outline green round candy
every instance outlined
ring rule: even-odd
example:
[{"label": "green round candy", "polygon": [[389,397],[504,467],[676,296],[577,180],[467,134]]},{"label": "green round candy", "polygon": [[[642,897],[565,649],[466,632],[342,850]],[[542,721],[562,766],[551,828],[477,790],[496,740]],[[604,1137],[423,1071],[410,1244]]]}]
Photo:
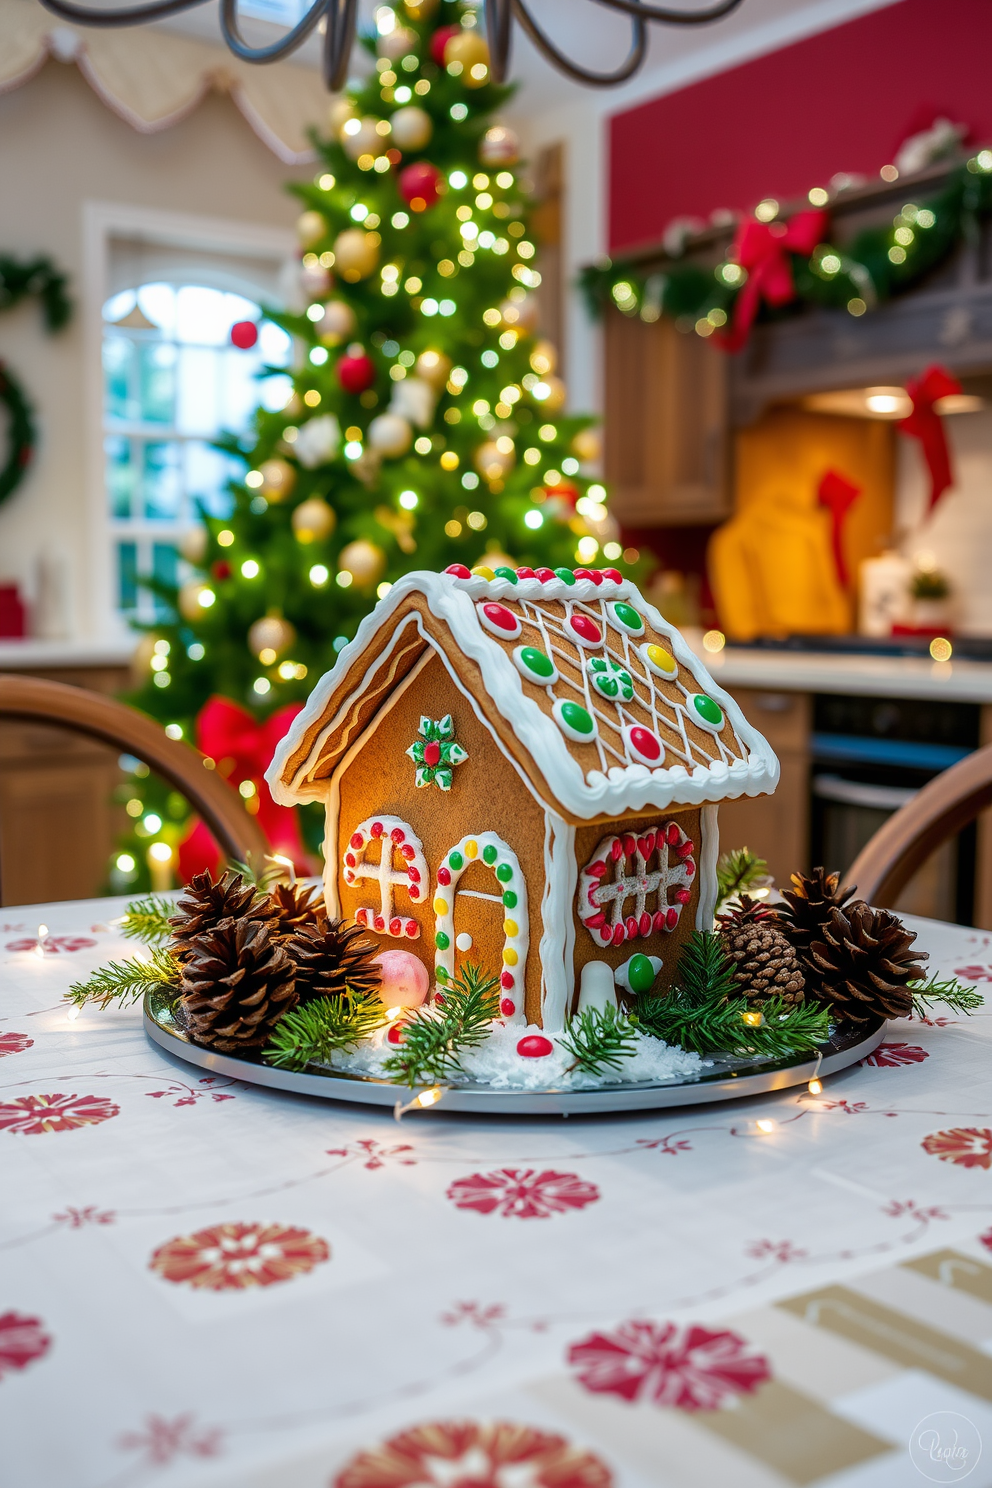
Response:
[{"label": "green round candy", "polygon": [[627,967],[627,974],[628,984],[631,991],[638,994],[648,991],[654,983],[656,974],[650,958],[644,955],[635,955],[630,960]]},{"label": "green round candy", "polygon": [[464,864],[464,859],[461,853],[457,851],[452,851],[449,855],[448,862],[451,869],[457,872],[463,868]]},{"label": "green round candy", "polygon": [[446,982],[448,979],[448,971],[443,967],[435,967],[435,977],[438,982]]},{"label": "green round candy", "polygon": [[615,616],[622,624],[640,634],[644,629],[644,623],[642,618],[634,608],[624,602],[617,602],[613,607]]},{"label": "green round candy", "polygon": [[496,847],[490,844],[483,848],[482,857],[484,862],[490,865],[495,862],[498,855]]},{"label": "green round candy", "polygon": [[510,881],[513,877],[513,870],[510,865],[505,863],[499,865],[496,869],[496,876],[499,881],[505,883]]},{"label": "green round candy", "polygon": [[721,726],[724,720],[723,711],[714,700],[703,694],[696,694],[693,699],[695,710],[701,719],[712,726],[717,727]]},{"label": "green round candy", "polygon": [[520,659],[530,672],[541,678],[548,679],[552,678],[555,670],[554,665],[544,652],[537,648],[531,647],[523,647],[520,652]]},{"label": "green round candy", "polygon": [[574,573],[570,570],[562,567],[554,570],[557,577],[568,586],[573,586],[576,581]]},{"label": "green round candy", "polygon": [[445,950],[449,948],[450,944],[449,936],[444,931],[438,931],[435,936],[435,943],[438,949]]},{"label": "green round candy", "polygon": [[560,711],[563,721],[571,728],[577,732],[591,737],[595,731],[594,720],[586,709],[577,703],[566,701],[561,706]]},{"label": "green round candy", "polygon": [[505,579],[515,585],[519,582],[518,576],[514,570],[506,566],[501,566],[494,569],[494,576]]},{"label": "green round candy", "polygon": [[503,904],[505,908],[511,909],[516,907],[518,902],[518,896],[513,890],[508,890],[503,893]]}]

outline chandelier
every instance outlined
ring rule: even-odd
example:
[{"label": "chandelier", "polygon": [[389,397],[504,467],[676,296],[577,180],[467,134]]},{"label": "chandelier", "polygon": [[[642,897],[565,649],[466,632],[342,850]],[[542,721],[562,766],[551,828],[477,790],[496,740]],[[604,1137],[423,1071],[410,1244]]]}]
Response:
[{"label": "chandelier", "polygon": [[[648,22],[692,27],[713,22],[733,12],[743,0],[722,0],[705,10],[683,11],[638,0],[591,0],[630,19],[631,37],[628,55],[618,67],[608,72],[595,72],[567,58],[538,24],[524,0],[483,0],[492,79],[498,83],[505,82],[509,69],[513,23],[515,18],[538,50],[556,68],[575,81],[591,86],[606,87],[621,84],[637,72],[646,57]],[[314,0],[300,21],[277,42],[256,47],[247,42],[242,34],[237,0],[221,0],[220,25],[223,38],[230,51],[244,62],[262,64],[277,61],[296,51],[323,21],[322,71],[329,90],[336,92],[345,87],[355,35],[359,0]],[[63,20],[81,25],[107,28],[132,26],[164,19],[194,8],[208,0],[154,0],[149,4],[109,9],[90,8],[70,0],[41,0],[45,7]]]}]

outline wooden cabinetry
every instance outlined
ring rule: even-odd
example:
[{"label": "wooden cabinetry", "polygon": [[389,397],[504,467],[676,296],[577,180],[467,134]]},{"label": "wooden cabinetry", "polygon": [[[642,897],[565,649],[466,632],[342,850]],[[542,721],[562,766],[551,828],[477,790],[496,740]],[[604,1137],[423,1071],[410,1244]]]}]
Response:
[{"label": "wooden cabinetry", "polygon": [[809,740],[811,724],[811,697],[804,693],[733,688],[733,694],[750,722],[765,736],[781,762],[780,784],[773,795],[727,802],[719,805],[720,850],[746,846],[765,859],[778,887],[788,886],[791,873],[807,865],[809,847]]},{"label": "wooden cabinetry", "polygon": [[627,527],[707,524],[723,520],[730,513],[726,450],[727,360],[697,335],[680,332],[668,318],[645,322],[610,309],[605,316],[605,474],[611,490],[610,511]]}]

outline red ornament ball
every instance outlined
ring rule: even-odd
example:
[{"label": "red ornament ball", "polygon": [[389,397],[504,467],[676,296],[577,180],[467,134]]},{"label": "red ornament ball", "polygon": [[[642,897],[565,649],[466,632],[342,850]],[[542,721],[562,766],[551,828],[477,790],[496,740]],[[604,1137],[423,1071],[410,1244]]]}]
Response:
[{"label": "red ornament ball", "polygon": [[420,161],[407,166],[399,175],[397,181],[399,192],[414,211],[423,211],[434,205],[439,197],[442,180],[441,172],[433,165],[426,161]]},{"label": "red ornament ball", "polygon": [[230,329],[230,339],[233,345],[239,349],[247,350],[253,348],[258,342],[258,327],[255,322],[246,320],[235,323]]},{"label": "red ornament ball", "polygon": [[360,394],[372,386],[375,380],[375,367],[371,359],[362,352],[358,355],[346,355],[339,359],[336,368],[338,380],[343,390],[354,395]]},{"label": "red ornament ball", "polygon": [[224,581],[230,578],[232,574],[232,568],[229,562],[220,558],[211,565],[211,573],[213,578],[218,581]]},{"label": "red ornament ball", "polygon": [[439,67],[444,67],[444,54],[447,44],[452,38],[461,34],[462,27],[454,25],[437,28],[430,40],[430,54]]}]

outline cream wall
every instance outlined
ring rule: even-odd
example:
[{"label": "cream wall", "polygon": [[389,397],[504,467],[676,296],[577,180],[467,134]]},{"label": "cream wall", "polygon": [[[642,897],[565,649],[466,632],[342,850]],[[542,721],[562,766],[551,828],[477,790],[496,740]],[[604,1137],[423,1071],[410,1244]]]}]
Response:
[{"label": "cream wall", "polygon": [[0,509],[0,580],[15,580],[33,598],[39,558],[48,556],[64,574],[70,634],[92,638],[99,634],[100,597],[93,592],[86,472],[89,408],[95,407],[99,375],[98,354],[84,336],[84,204],[98,202],[228,220],[248,227],[290,230],[300,208],[284,189],[288,180],[309,178],[311,167],[288,167],[268,151],[227,97],[212,94],[184,121],[160,133],[142,136],[105,107],[72,65],[49,61],[32,81],[0,98],[0,251],[22,256],[45,252],[67,271],[78,311],[67,329],[53,337],[45,333],[35,301],[0,315],[0,353],[25,386],[37,412],[39,443],[33,468],[16,493]]}]

